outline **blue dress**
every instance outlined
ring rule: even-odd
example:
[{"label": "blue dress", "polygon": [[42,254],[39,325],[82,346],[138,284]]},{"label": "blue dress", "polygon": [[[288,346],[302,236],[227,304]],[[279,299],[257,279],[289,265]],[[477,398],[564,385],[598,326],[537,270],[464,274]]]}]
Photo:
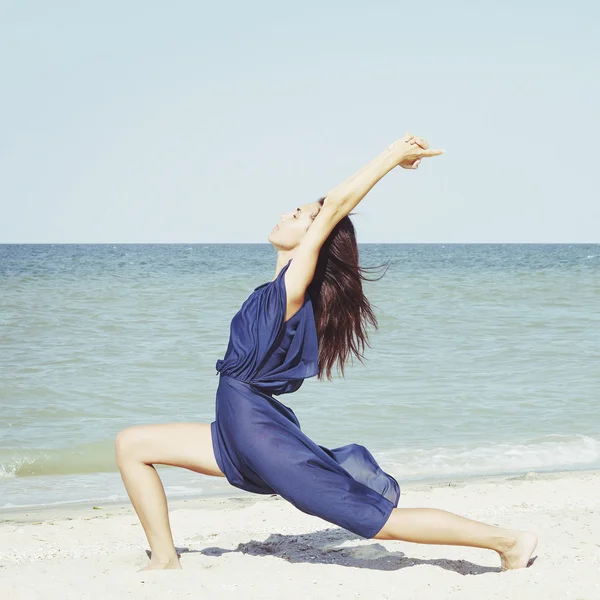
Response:
[{"label": "blue dress", "polygon": [[218,466],[233,486],[254,493],[280,495],[302,511],[321,518],[365,538],[373,538],[384,525],[400,498],[400,488],[396,479],[382,470],[366,447],[352,443],[332,450],[317,444],[303,433],[295,413],[273,396],[295,392],[306,378],[318,375],[318,343],[312,303],[307,293],[301,309],[285,323],[287,297],[283,278],[291,259],[277,275],[276,279],[255,288],[231,321],[229,342],[224,358],[216,362],[219,381],[216,394],[216,420],[211,423],[213,446]]}]

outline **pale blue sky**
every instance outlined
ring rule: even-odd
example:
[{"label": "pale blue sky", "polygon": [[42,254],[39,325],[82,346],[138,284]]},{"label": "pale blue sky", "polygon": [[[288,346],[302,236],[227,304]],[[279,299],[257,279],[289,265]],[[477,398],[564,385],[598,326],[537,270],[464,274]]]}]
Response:
[{"label": "pale blue sky", "polygon": [[600,242],[600,198],[598,182],[600,134],[599,4],[591,1],[417,2],[217,2],[135,0],[94,2],[0,1],[0,243],[263,242],[281,213],[321,196],[409,130],[446,149],[445,156],[424,161],[417,172],[394,169],[361,201],[354,219],[360,242]]}]

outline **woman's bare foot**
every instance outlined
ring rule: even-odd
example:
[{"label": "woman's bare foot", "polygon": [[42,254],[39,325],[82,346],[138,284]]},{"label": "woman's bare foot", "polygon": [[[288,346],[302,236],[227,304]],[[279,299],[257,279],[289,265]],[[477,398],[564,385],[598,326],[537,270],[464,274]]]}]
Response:
[{"label": "woman's bare foot", "polygon": [[527,567],[530,559],[537,545],[538,539],[537,535],[531,532],[519,531],[515,531],[513,540],[509,543],[503,551],[499,551],[501,559],[501,566],[503,571]]},{"label": "woman's bare foot", "polygon": [[182,568],[180,563],[179,556],[177,559],[165,562],[150,560],[150,563],[145,567],[139,570],[138,572],[153,570],[176,570]]}]

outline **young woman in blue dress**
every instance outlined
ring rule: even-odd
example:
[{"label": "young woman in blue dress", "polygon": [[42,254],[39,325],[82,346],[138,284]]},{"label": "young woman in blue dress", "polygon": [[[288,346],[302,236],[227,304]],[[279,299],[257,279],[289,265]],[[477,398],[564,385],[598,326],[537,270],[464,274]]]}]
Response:
[{"label": "young woman in blue dress", "polygon": [[[239,345],[217,364],[222,376],[217,395],[217,420],[213,423],[174,423],[131,426],[119,432],[116,439],[116,459],[126,490],[145,531],[151,550],[151,561],[145,569],[180,569],[180,561],[173,542],[165,493],[154,464],[177,466],[208,475],[226,477],[235,486],[259,493],[279,493],[299,508],[369,538],[431,544],[471,546],[493,550],[500,556],[502,570],[527,567],[538,540],[533,532],[507,529],[482,523],[436,508],[398,508],[399,488],[394,478],[381,470],[365,447],[353,444],[332,451],[313,442],[302,433],[292,410],[272,398],[272,394],[295,390],[306,376],[330,377],[335,364],[343,372],[344,363],[352,354],[360,359],[367,339],[365,324],[378,322],[362,290],[357,243],[349,215],[375,184],[395,167],[416,170],[423,159],[442,155],[442,150],[431,149],[425,140],[408,133],[388,147],[372,161],[318,201],[300,206],[282,216],[267,238],[277,251],[276,273],[271,291],[267,284],[257,287],[245,305],[247,311],[259,306],[275,320],[272,326],[265,320],[262,329],[271,327],[272,331],[237,331],[250,347],[240,351],[239,340],[229,339]],[[305,335],[305,346],[313,349],[314,357],[293,355],[294,368],[277,379],[272,373],[284,373],[286,356],[291,358],[291,337],[284,324],[299,328],[295,336]],[[239,363],[240,352],[248,352],[244,370]],[[251,417],[257,412],[262,413],[253,431]],[[308,366],[298,376],[297,365],[303,360]],[[250,370],[245,367],[255,363],[267,368]],[[274,426],[269,430],[269,413],[270,409]],[[270,450],[275,447],[282,448],[281,455]],[[312,493],[313,481],[321,493]],[[298,312],[310,309],[309,318]],[[257,429],[266,421],[264,430]]]}]

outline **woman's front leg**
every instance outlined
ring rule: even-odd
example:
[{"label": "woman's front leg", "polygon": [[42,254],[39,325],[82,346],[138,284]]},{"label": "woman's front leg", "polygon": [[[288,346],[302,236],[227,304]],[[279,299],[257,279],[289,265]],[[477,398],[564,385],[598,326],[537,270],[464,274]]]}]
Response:
[{"label": "woman's front leg", "polygon": [[537,544],[538,538],[534,532],[506,529],[467,518],[441,509],[429,508],[394,508],[387,522],[373,538],[385,540],[398,540],[428,544],[469,546],[494,550],[499,554],[503,571],[526,567]]},{"label": "woman's front leg", "polygon": [[116,461],[129,497],[139,518],[149,543],[151,551],[151,561],[145,569],[176,569],[181,568],[174,544],[169,519],[167,501],[163,485],[153,464],[162,464],[186,468],[203,474],[224,477],[214,458],[210,423],[170,423],[168,424],[140,425],[127,428],[118,433],[115,444]]}]

